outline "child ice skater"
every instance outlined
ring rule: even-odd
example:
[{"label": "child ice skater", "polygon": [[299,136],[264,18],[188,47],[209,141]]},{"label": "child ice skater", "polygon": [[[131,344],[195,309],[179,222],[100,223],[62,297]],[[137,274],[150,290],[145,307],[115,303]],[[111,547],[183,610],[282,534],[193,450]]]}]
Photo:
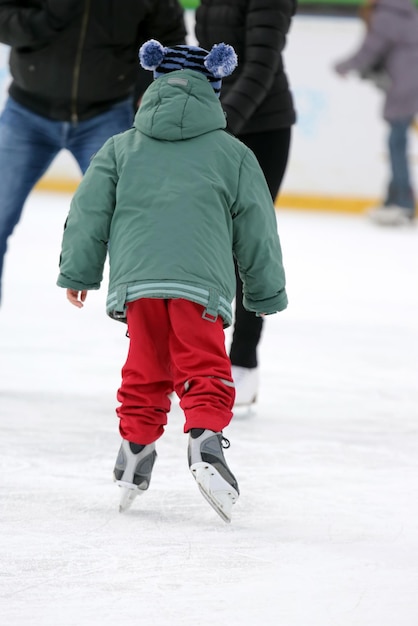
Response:
[{"label": "child ice skater", "polygon": [[176,391],[185,417],[184,432],[188,434],[188,466],[204,497],[224,520],[230,523],[232,507],[239,497],[239,487],[225,460],[223,450],[230,443],[222,436],[231,419],[235,393],[230,362],[225,349],[224,328],[232,323],[231,305],[235,292],[234,257],[244,284],[244,306],[260,315],[278,312],[287,307],[284,270],[274,208],[264,176],[252,151],[226,131],[226,119],[219,100],[222,77],[231,74],[238,62],[233,47],[219,43],[209,51],[185,45],[166,48],[152,39],[140,48],[140,65],[154,72],[154,81],[145,92],[132,129],[110,138],[94,157],[72,201],[63,236],[58,285],[67,289],[67,297],[74,306],[83,307],[88,290],[100,288],[107,253],[110,273],[106,308],[109,317],[128,322],[129,350],[117,396],[122,441],[114,470],[114,479],[122,489],[120,511],[129,507],[134,497],[148,489],[156,456],[156,442],[163,433],[170,407],[170,393]]}]

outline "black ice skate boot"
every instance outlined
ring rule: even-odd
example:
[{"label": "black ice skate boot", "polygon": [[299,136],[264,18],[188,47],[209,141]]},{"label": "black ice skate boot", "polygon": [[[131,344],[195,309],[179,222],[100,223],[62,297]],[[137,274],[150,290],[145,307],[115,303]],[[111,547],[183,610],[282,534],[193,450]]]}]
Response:
[{"label": "black ice skate boot", "polygon": [[228,523],[231,521],[231,513],[232,507],[239,497],[239,490],[237,482],[226,463],[223,452],[223,447],[229,447],[229,441],[219,432],[195,428],[189,431],[188,460],[190,470],[197,483],[202,494],[224,521]]},{"label": "black ice skate boot", "polygon": [[128,509],[131,505],[136,496],[148,489],[150,483],[152,470],[154,465],[157,454],[155,450],[155,443],[147,445],[143,445],[132,443],[126,440],[122,440],[114,470],[114,481],[121,487],[122,491],[119,508],[120,512]]}]

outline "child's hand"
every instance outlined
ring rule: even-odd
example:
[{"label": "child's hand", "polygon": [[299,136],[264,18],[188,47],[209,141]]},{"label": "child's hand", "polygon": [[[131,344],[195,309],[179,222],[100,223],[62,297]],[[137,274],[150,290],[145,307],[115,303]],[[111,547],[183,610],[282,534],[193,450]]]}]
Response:
[{"label": "child's hand", "polygon": [[68,301],[78,308],[82,308],[84,306],[84,302],[87,296],[87,290],[80,291],[71,289],[67,289],[66,292]]}]

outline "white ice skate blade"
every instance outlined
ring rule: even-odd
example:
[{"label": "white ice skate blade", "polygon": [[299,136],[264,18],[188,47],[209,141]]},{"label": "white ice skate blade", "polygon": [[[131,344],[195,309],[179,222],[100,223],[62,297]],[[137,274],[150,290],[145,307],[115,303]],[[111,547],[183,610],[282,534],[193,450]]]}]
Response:
[{"label": "white ice skate blade", "polygon": [[249,419],[253,417],[257,414],[256,405],[254,404],[247,405],[234,405],[233,410],[233,419],[244,420]]},{"label": "white ice skate blade", "polygon": [[381,226],[407,226],[411,225],[412,221],[408,216],[406,212],[402,209],[397,207],[388,207],[390,208],[373,209],[368,212],[368,216],[371,221]]},{"label": "white ice skate blade", "polygon": [[233,504],[237,501],[239,495],[235,489],[226,481],[212,465],[202,462],[193,464],[189,469],[195,479],[202,494],[212,507],[226,523],[231,523],[231,512]]},{"label": "white ice skate blade", "polygon": [[119,506],[119,512],[123,512],[127,510],[131,507],[132,503],[137,496],[143,494],[144,490],[138,488],[138,486],[132,484],[124,481],[116,480],[116,484],[122,489]]}]

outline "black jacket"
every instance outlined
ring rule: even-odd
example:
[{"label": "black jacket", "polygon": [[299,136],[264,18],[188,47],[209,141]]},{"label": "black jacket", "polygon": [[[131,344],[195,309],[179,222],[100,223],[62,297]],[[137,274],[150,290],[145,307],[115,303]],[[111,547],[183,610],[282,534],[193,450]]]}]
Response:
[{"label": "black jacket", "polygon": [[224,42],[233,45],[238,57],[238,66],[230,77],[223,79],[221,94],[221,102],[227,115],[228,127],[235,134],[253,133],[274,130],[291,126],[296,119],[292,96],[284,68],[282,55],[291,21],[296,9],[296,0],[201,0],[201,5],[197,8],[195,32],[199,45],[206,49],[210,49],[214,43]]},{"label": "black jacket", "polygon": [[49,118],[64,121],[87,119],[104,111],[115,103],[132,95],[139,72],[138,49],[145,40],[154,37],[166,45],[184,43],[186,34],[183,10],[178,0],[22,0],[18,1],[0,0],[0,42],[11,46],[10,65],[12,80],[9,93],[18,102],[34,112]]}]

